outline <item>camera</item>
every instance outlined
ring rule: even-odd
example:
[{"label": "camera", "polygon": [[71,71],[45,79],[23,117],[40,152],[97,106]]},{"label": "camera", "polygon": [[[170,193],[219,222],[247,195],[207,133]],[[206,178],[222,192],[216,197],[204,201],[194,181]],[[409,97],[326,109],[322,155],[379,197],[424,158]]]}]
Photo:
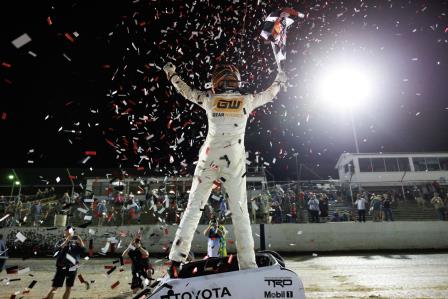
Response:
[{"label": "camera", "polygon": [[78,236],[74,236],[73,235],[72,240],[77,240],[78,238]]}]

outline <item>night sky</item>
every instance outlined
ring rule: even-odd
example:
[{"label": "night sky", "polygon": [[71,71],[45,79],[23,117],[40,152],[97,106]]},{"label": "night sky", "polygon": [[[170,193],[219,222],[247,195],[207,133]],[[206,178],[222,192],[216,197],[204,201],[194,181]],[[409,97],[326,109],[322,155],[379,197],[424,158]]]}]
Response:
[{"label": "night sky", "polygon": [[[296,179],[294,154],[298,152],[298,159],[316,174],[305,170],[302,177],[313,179],[335,177],[334,165],[341,153],[355,151],[349,118],[346,111],[322,103],[316,95],[316,84],[328,66],[348,61],[375,75],[372,79],[373,92],[365,104],[356,105],[353,110],[361,152],[395,152],[448,151],[448,1],[373,1],[259,1],[255,0],[213,1],[137,1],[33,1],[15,0],[2,3],[0,47],[0,131],[2,138],[0,167],[35,168],[57,167],[98,168],[135,168],[143,175],[184,175],[192,172],[199,148],[206,136],[206,118],[202,110],[175,93],[161,69],[166,62],[173,62],[182,78],[200,90],[210,79],[209,70],[216,63],[234,63],[240,70],[247,92],[258,92],[269,86],[277,73],[272,50],[259,36],[264,18],[274,9],[288,6],[305,13],[306,19],[296,19],[288,30],[287,57],[284,68],[289,78],[289,91],[280,93],[274,103],[257,110],[249,120],[246,135],[246,148],[252,165],[264,165],[278,179]],[[25,32],[32,40],[18,49],[11,43]]]}]

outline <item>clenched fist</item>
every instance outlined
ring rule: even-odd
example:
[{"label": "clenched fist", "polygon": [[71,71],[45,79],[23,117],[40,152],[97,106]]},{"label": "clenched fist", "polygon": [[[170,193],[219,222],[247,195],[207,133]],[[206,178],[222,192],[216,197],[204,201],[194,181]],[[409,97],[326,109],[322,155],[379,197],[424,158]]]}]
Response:
[{"label": "clenched fist", "polygon": [[165,72],[168,78],[168,79],[174,74],[175,74],[176,67],[175,67],[173,63],[169,62],[163,67],[163,69]]}]

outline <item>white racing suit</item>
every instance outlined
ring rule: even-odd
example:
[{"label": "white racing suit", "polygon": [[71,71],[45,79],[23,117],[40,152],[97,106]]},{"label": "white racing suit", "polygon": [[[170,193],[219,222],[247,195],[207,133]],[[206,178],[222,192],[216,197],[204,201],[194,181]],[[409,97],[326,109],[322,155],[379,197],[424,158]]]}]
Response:
[{"label": "white racing suit", "polygon": [[246,159],[244,141],[246,123],[250,112],[266,103],[271,102],[280,90],[280,86],[283,82],[278,81],[279,77],[286,77],[277,75],[276,81],[266,90],[258,94],[242,95],[238,93],[230,93],[214,94],[208,91],[201,91],[191,88],[173,71],[169,76],[171,82],[182,96],[203,108],[206,112],[208,120],[208,132],[205,142],[199,151],[199,159],[195,170],[187,207],[179,225],[169,256],[171,261],[184,262],[190,250],[192,240],[196,231],[204,206],[209,198],[214,180],[220,180],[225,189],[233,222],[239,265],[240,269],[256,268],[254,245],[247,204],[246,185]]}]

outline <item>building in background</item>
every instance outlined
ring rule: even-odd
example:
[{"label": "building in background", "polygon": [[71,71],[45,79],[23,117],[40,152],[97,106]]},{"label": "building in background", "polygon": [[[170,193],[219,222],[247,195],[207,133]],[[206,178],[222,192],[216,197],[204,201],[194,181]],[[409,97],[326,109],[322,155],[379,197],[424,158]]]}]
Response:
[{"label": "building in background", "polygon": [[335,167],[338,171],[340,183],[344,186],[352,189],[367,190],[371,191],[397,188],[402,189],[403,193],[405,187],[422,185],[435,182],[442,186],[447,186],[448,182],[448,153],[347,153],[343,153],[338,160]]}]

